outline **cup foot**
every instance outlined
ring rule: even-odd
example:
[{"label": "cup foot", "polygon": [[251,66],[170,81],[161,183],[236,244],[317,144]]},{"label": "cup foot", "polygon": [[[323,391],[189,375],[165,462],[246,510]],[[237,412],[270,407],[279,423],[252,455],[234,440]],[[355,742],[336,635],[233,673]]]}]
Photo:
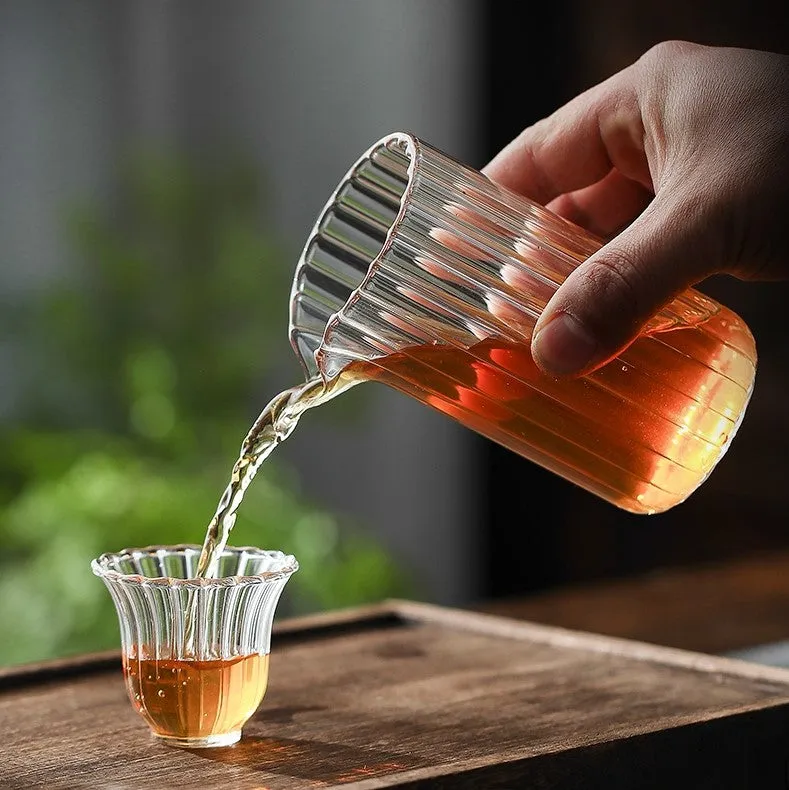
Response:
[{"label": "cup foot", "polygon": [[154,738],[171,747],[185,748],[189,749],[202,748],[223,747],[232,745],[236,743],[240,740],[242,734],[241,730],[232,732],[194,738],[161,735],[157,733],[152,733]]}]

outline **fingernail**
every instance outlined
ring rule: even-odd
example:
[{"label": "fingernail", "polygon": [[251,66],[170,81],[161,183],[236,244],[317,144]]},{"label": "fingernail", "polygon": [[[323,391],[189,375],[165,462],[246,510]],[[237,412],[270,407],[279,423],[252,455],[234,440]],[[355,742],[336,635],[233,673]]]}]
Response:
[{"label": "fingernail", "polygon": [[560,313],[534,336],[532,343],[532,354],[539,365],[546,370],[560,375],[577,372],[585,367],[592,359],[598,347],[596,340],[580,322],[568,313]]}]

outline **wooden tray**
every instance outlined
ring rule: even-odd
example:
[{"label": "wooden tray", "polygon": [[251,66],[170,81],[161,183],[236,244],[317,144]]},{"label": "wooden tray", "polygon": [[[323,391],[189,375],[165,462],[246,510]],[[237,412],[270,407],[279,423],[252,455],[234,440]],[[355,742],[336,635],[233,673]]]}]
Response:
[{"label": "wooden tray", "polygon": [[269,693],[236,747],[183,751],[155,743],[127,699],[117,653],[0,671],[0,786],[3,790],[104,788],[115,790],[198,788],[290,790],[294,788],[539,788],[627,790],[658,788],[786,790],[789,747],[789,671],[474,613],[397,601],[378,606],[279,623],[273,639]]}]

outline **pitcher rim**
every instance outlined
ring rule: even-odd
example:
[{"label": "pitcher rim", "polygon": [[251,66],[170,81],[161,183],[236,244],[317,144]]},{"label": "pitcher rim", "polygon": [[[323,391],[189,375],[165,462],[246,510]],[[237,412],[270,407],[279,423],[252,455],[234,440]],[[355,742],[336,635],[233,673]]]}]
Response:
[{"label": "pitcher rim", "polygon": [[340,192],[351,179],[358,168],[368,161],[373,153],[381,147],[393,142],[404,143],[409,162],[407,168],[408,180],[404,188],[396,215],[387,229],[381,249],[370,261],[364,277],[349,295],[344,304],[326,320],[323,330],[322,346],[331,327],[338,322],[367,286],[391,247],[397,230],[402,224],[410,203],[414,187],[415,173],[424,143],[414,134],[408,131],[393,131],[380,138],[359,155],[338,181],[335,188],[320,210],[308,234],[294,271],[289,300],[289,322],[288,333],[291,346],[296,350],[300,363],[305,364],[296,346],[295,296],[298,292],[297,285],[301,271],[308,264],[306,258],[309,248],[321,229],[322,224],[327,214],[335,205]]}]

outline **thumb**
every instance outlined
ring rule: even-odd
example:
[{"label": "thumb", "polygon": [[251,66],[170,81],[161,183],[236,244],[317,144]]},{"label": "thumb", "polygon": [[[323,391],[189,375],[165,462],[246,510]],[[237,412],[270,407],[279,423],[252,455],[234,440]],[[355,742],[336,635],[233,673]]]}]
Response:
[{"label": "thumb", "polygon": [[677,295],[714,272],[722,270],[721,234],[706,212],[689,201],[677,202],[658,196],[632,224],[573,271],[550,299],[535,326],[531,349],[536,364],[546,373],[557,376],[569,376],[589,373],[611,359],[633,341],[647,322]]}]

